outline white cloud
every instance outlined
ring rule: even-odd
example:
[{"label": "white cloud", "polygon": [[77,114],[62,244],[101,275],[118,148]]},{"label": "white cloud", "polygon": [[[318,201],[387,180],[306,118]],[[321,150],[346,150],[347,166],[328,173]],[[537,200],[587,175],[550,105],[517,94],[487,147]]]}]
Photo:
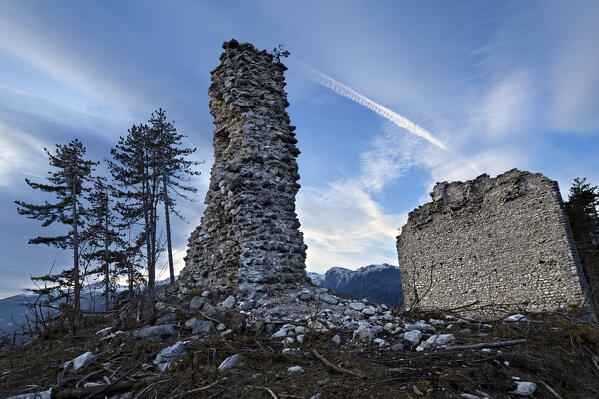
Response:
[{"label": "white cloud", "polygon": [[564,131],[591,132],[596,133],[599,126],[599,53],[596,39],[599,35],[599,27],[597,20],[599,8],[595,2],[593,11],[589,10],[586,14],[581,15],[576,19],[580,22],[565,34],[568,40],[564,40],[563,48],[558,54],[554,63],[553,74],[552,99],[549,117],[557,129]]},{"label": "white cloud", "polygon": [[324,190],[305,188],[300,191],[297,201],[297,209],[308,248],[307,268],[312,271],[323,272],[333,266],[356,268],[369,264],[382,262],[397,263],[394,242],[398,227],[405,223],[406,215],[385,213],[380,204],[373,200],[370,194],[351,181],[340,181],[332,184]]},{"label": "white cloud", "polygon": [[503,79],[497,84],[491,87],[484,99],[481,105],[475,105],[471,123],[475,126],[479,128],[478,134],[482,134],[491,139],[499,139],[506,135],[517,133],[522,126],[526,122],[531,111],[530,106],[532,86],[528,74],[523,71],[517,71],[512,73]]},{"label": "white cloud", "polygon": [[37,138],[24,132],[0,124],[0,186],[9,189],[13,189],[17,186],[20,186],[17,181],[21,181],[25,177],[42,177],[35,172],[47,169],[48,158],[43,149],[46,145]]}]

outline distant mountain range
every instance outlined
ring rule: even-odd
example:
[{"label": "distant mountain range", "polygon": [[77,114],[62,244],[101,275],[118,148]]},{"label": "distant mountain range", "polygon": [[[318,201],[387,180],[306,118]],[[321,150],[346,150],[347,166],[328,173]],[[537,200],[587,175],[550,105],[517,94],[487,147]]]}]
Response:
[{"label": "distant mountain range", "polygon": [[325,274],[321,274],[310,272],[307,273],[315,285],[327,288],[355,299],[367,298],[369,301],[390,306],[399,306],[403,305],[403,297],[400,272],[397,266],[386,264],[379,264],[362,267],[354,271],[344,268],[338,267],[334,267],[328,270]]},{"label": "distant mountain range", "polygon": [[[38,295],[34,294],[20,294],[0,299],[0,337],[14,333],[14,331],[21,332],[23,326],[27,326],[27,316],[33,322],[32,316],[26,304],[32,303],[37,299]],[[91,311],[104,311],[104,299],[103,295],[104,289],[103,285],[99,283],[94,283],[83,287],[81,294],[81,306],[82,310]],[[158,287],[165,285],[169,283],[169,278],[155,282]],[[125,286],[119,286],[116,290],[121,291],[128,289]]]}]

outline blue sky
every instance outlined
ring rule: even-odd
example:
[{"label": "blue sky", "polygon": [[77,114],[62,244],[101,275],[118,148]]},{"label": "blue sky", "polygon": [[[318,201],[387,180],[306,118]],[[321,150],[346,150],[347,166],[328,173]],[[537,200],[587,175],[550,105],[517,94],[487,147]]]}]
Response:
[{"label": "blue sky", "polygon": [[[162,105],[203,161],[196,203],[181,204],[189,223],[178,222],[173,232],[179,268],[190,231],[199,223],[212,160],[212,120],[208,110],[209,71],[218,65],[222,42],[234,38],[269,50],[282,41],[290,51],[287,75],[290,118],[297,127],[301,185],[296,204],[308,248],[307,270],[322,272],[332,266],[356,267],[379,262],[397,263],[393,238],[411,210],[425,201],[435,181],[469,179],[483,172],[494,175],[515,167],[545,174],[558,182],[565,197],[573,177],[584,176],[599,185],[599,23],[599,3],[591,1],[451,1],[408,2],[390,1],[318,1],[288,2],[275,1],[213,2],[185,1],[58,1],[0,1],[0,195],[2,203],[0,239],[0,297],[13,294],[30,285],[29,276],[47,272],[52,264],[68,265],[68,255],[52,248],[26,245],[29,238],[44,232],[38,223],[18,215],[13,200],[42,201],[46,199],[26,186],[24,178],[43,179],[49,167],[43,149],[79,137],[88,148],[90,159],[107,158],[110,148],[131,124],[146,120],[153,110]],[[319,83],[308,69],[313,68],[422,127],[449,148],[447,152]]]}]

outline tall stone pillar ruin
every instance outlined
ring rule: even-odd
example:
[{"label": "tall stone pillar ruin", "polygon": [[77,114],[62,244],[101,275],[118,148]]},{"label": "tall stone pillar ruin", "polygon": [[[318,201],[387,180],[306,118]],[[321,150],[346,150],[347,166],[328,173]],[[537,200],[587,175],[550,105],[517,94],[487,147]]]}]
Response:
[{"label": "tall stone pillar ruin", "polygon": [[296,182],[300,179],[296,159],[299,154],[293,126],[285,109],[289,105],[285,91],[284,72],[287,68],[266,51],[258,51],[253,45],[232,40],[223,44],[224,52],[220,58],[221,63],[212,73],[212,84],[209,89],[210,109],[216,126],[213,139],[214,157],[209,188],[205,198],[206,207],[201,223],[189,237],[187,257],[180,279],[186,285],[223,294],[238,294],[246,298],[295,285],[306,283],[305,263],[306,249],[295,209],[295,196],[301,186]]}]

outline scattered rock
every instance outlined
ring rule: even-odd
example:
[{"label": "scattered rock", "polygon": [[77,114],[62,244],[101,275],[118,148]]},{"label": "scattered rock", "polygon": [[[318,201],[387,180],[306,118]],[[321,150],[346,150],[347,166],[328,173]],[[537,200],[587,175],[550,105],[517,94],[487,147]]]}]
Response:
[{"label": "scattered rock", "polygon": [[338,335],[334,335],[336,336],[333,336],[331,340],[332,340],[332,342],[338,345],[341,343],[341,337]]},{"label": "scattered rock", "polygon": [[512,392],[512,393],[523,396],[527,396],[531,395],[535,392],[536,388],[536,384],[532,382],[516,381],[517,386],[516,390]]},{"label": "scattered rock", "polygon": [[174,335],[176,332],[174,326],[171,324],[165,324],[167,325],[146,326],[134,332],[134,337],[159,342],[164,338]]},{"label": "scattered rock", "polygon": [[364,303],[360,302],[353,302],[349,304],[349,306],[350,308],[357,311],[361,311],[366,308],[366,305]]},{"label": "scattered rock", "polygon": [[112,330],[112,326],[108,326],[110,327],[107,327],[96,332],[96,335],[102,335],[107,333],[111,331]]},{"label": "scattered rock", "polygon": [[230,295],[220,304],[220,307],[223,309],[233,309],[235,306],[236,300],[234,296]]},{"label": "scattered rock", "polygon": [[405,331],[409,331],[416,330],[426,331],[434,333],[435,332],[435,328],[431,325],[423,322],[424,321],[419,321],[415,323],[406,323],[404,327]]},{"label": "scattered rock", "polygon": [[51,399],[52,395],[52,388],[49,388],[48,390],[36,393],[32,393],[22,394],[14,396],[8,397],[5,399]]},{"label": "scattered rock", "polygon": [[353,333],[353,338],[354,340],[358,340],[362,342],[367,343],[371,342],[376,336],[376,335],[373,329],[367,324],[361,324]]},{"label": "scattered rock", "polygon": [[189,341],[180,341],[172,345],[167,347],[161,350],[156,357],[154,363],[161,371],[165,371],[168,367],[171,361],[176,358],[186,355],[187,353],[186,347]]},{"label": "scattered rock", "polygon": [[168,313],[158,319],[155,324],[158,325],[171,324],[175,322],[177,318],[175,313]]},{"label": "scattered rock", "polygon": [[526,321],[526,317],[524,315],[520,314],[516,314],[504,318],[503,321],[510,322]]},{"label": "scattered rock", "polygon": [[301,326],[296,326],[295,329],[295,333],[298,334],[302,334],[306,333],[307,329],[305,327]]},{"label": "scattered rock", "polygon": [[404,335],[404,340],[405,340],[412,343],[413,344],[419,344],[422,337],[422,332],[418,330],[409,330],[411,331],[407,331]]},{"label": "scattered rock", "polygon": [[324,294],[320,294],[318,297],[318,299],[329,304],[335,305],[339,302],[337,298],[329,294],[325,293]]},{"label": "scattered rock", "polygon": [[309,289],[305,288],[300,292],[299,297],[300,299],[306,301],[312,299],[314,296],[312,292]]},{"label": "scattered rock", "polygon": [[400,343],[396,343],[398,344],[394,344],[391,348],[391,350],[396,351],[400,351],[404,349],[404,345]]},{"label": "scattered rock", "polygon": [[65,368],[68,368],[70,363],[73,372],[77,372],[78,370],[83,368],[87,366],[95,357],[92,352],[87,352],[77,357],[71,361],[65,364]]},{"label": "scattered rock", "polygon": [[240,364],[241,358],[239,354],[236,354],[226,358],[219,366],[218,368],[220,371],[233,369],[237,367]]},{"label": "scattered rock", "polygon": [[203,320],[199,320],[195,318],[191,318],[185,322],[185,327],[192,330],[192,334],[208,334],[212,331],[214,327],[214,323],[211,321]]},{"label": "scattered rock", "polygon": [[426,341],[422,342],[416,350],[421,351],[433,347],[445,345],[455,340],[454,334],[439,334],[437,335],[433,335],[429,337]]},{"label": "scattered rock", "polygon": [[272,334],[271,338],[277,338],[284,337],[288,335],[290,331],[294,331],[296,327],[295,325],[288,324],[284,324],[278,331],[273,334]]},{"label": "scattered rock", "polygon": [[204,296],[196,296],[192,298],[192,299],[189,306],[190,310],[190,311],[194,311],[198,310],[205,304],[209,302],[207,298]]},{"label": "scattered rock", "polygon": [[423,396],[425,394],[415,385],[413,385],[412,388],[414,393],[419,396]]},{"label": "scattered rock", "polygon": [[362,311],[361,310],[362,314],[370,316],[376,314],[376,310],[374,307],[370,306],[367,307],[365,307]]},{"label": "scattered rock", "polygon": [[205,315],[209,317],[214,318],[217,314],[218,313],[216,307],[215,307],[209,303],[205,303],[201,308],[201,312]]},{"label": "scattered rock", "polygon": [[293,367],[289,367],[287,371],[288,374],[293,374],[304,373],[304,369],[300,366],[291,366]]}]

